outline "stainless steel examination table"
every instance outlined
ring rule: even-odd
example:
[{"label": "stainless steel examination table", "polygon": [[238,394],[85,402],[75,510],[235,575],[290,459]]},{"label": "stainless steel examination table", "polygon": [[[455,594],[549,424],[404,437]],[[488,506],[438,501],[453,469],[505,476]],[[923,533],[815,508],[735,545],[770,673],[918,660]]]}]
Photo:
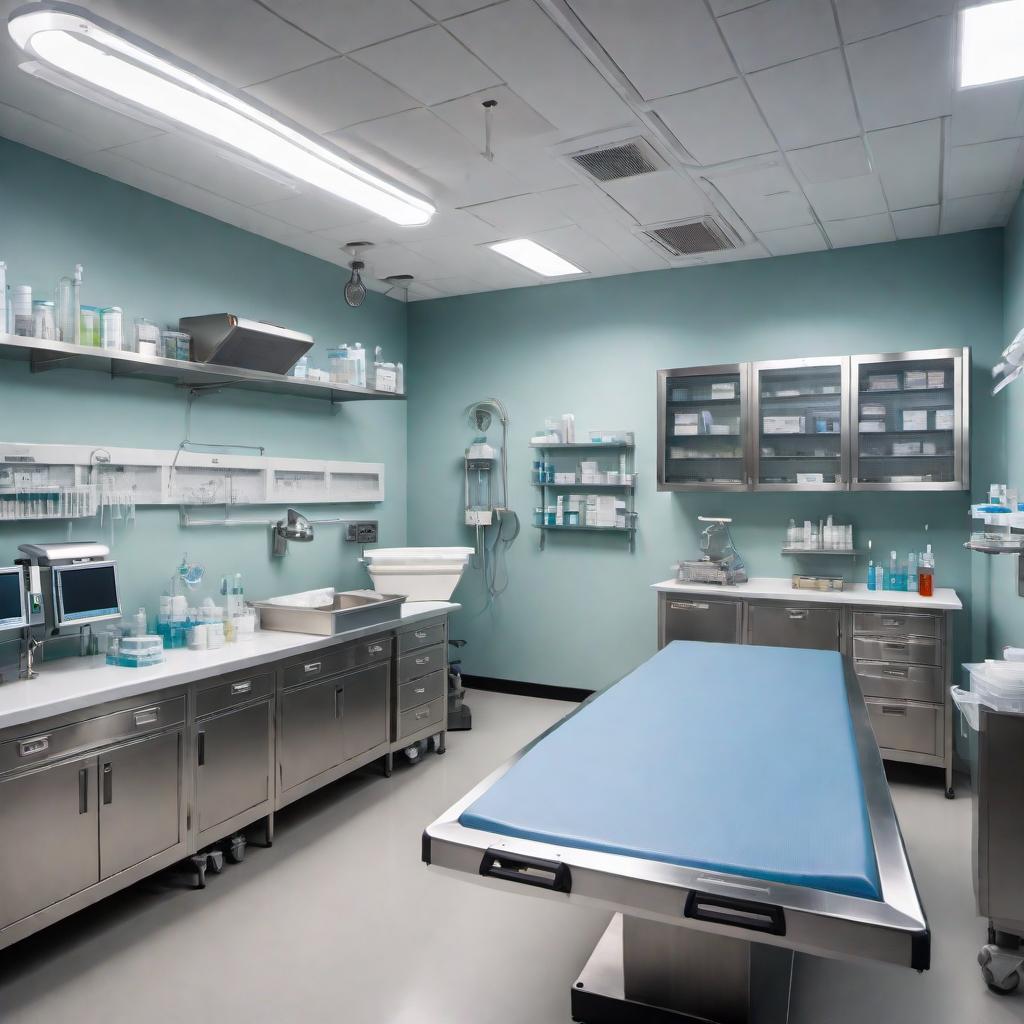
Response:
[{"label": "stainless steel examination table", "polygon": [[584,1022],[785,1021],[788,1010],[793,951],[875,961],[923,970],[929,967],[930,936],[861,694],[851,666],[836,652],[675,641],[611,688],[594,696],[508,761],[426,829],[423,839],[423,860],[508,890],[617,911],[570,993],[573,1019]]}]

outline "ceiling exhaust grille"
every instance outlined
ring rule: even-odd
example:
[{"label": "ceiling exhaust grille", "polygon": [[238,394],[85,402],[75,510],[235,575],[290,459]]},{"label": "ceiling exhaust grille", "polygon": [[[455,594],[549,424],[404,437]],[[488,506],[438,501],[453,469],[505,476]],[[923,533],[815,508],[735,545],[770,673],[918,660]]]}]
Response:
[{"label": "ceiling exhaust grille", "polygon": [[624,179],[664,169],[667,165],[646,140],[639,137],[621,142],[569,154],[569,159],[593,179],[602,182]]},{"label": "ceiling exhaust grille", "polygon": [[674,256],[686,256],[737,248],[736,244],[730,237],[725,228],[711,217],[707,216],[698,219],[645,230],[647,235]]}]

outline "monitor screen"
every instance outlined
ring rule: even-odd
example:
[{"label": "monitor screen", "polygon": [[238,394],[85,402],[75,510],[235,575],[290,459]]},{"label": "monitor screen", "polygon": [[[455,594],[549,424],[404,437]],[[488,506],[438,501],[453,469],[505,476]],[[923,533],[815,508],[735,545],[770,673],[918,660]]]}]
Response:
[{"label": "monitor screen", "polygon": [[0,572],[0,630],[19,628],[26,625],[24,594],[23,589],[23,575],[21,570],[17,568],[2,568]]},{"label": "monitor screen", "polygon": [[53,568],[54,575],[58,625],[79,623],[120,616],[120,611],[115,568],[114,563],[106,562],[58,567]]}]

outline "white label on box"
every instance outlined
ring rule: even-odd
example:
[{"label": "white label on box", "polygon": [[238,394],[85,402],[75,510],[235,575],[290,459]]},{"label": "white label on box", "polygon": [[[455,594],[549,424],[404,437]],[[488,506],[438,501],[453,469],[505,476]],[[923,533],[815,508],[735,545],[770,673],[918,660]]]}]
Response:
[{"label": "white label on box", "polygon": [[903,431],[927,430],[928,426],[927,421],[928,417],[927,410],[903,410]]},{"label": "white label on box", "polygon": [[713,399],[734,398],[736,394],[736,383],[712,383],[711,395]]},{"label": "white label on box", "polygon": [[871,432],[881,433],[885,431],[886,425],[885,420],[861,420],[859,424],[859,432],[866,433],[873,433]]},{"label": "white label on box", "polygon": [[801,473],[797,472],[797,484],[819,484],[824,483],[824,475],[821,473]]},{"label": "white label on box", "polygon": [[763,421],[763,433],[768,434],[796,434],[805,432],[805,418],[798,416],[764,416]]},{"label": "white label on box", "polygon": [[935,409],[935,429],[940,429],[947,430],[954,429],[954,409]]}]

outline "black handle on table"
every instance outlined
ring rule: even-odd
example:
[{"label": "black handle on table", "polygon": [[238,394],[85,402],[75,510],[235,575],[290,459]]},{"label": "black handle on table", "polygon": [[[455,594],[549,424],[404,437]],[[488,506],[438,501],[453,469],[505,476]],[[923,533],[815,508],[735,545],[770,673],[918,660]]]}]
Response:
[{"label": "black handle on table", "polygon": [[733,926],[755,931],[781,936],[786,934],[785,916],[782,907],[713,894],[703,893],[691,890],[686,899],[684,914],[686,918]]},{"label": "black handle on table", "polygon": [[480,876],[493,877],[528,885],[566,893],[571,893],[571,873],[568,865],[563,862],[543,859],[489,848],[483,856],[479,870]]}]

